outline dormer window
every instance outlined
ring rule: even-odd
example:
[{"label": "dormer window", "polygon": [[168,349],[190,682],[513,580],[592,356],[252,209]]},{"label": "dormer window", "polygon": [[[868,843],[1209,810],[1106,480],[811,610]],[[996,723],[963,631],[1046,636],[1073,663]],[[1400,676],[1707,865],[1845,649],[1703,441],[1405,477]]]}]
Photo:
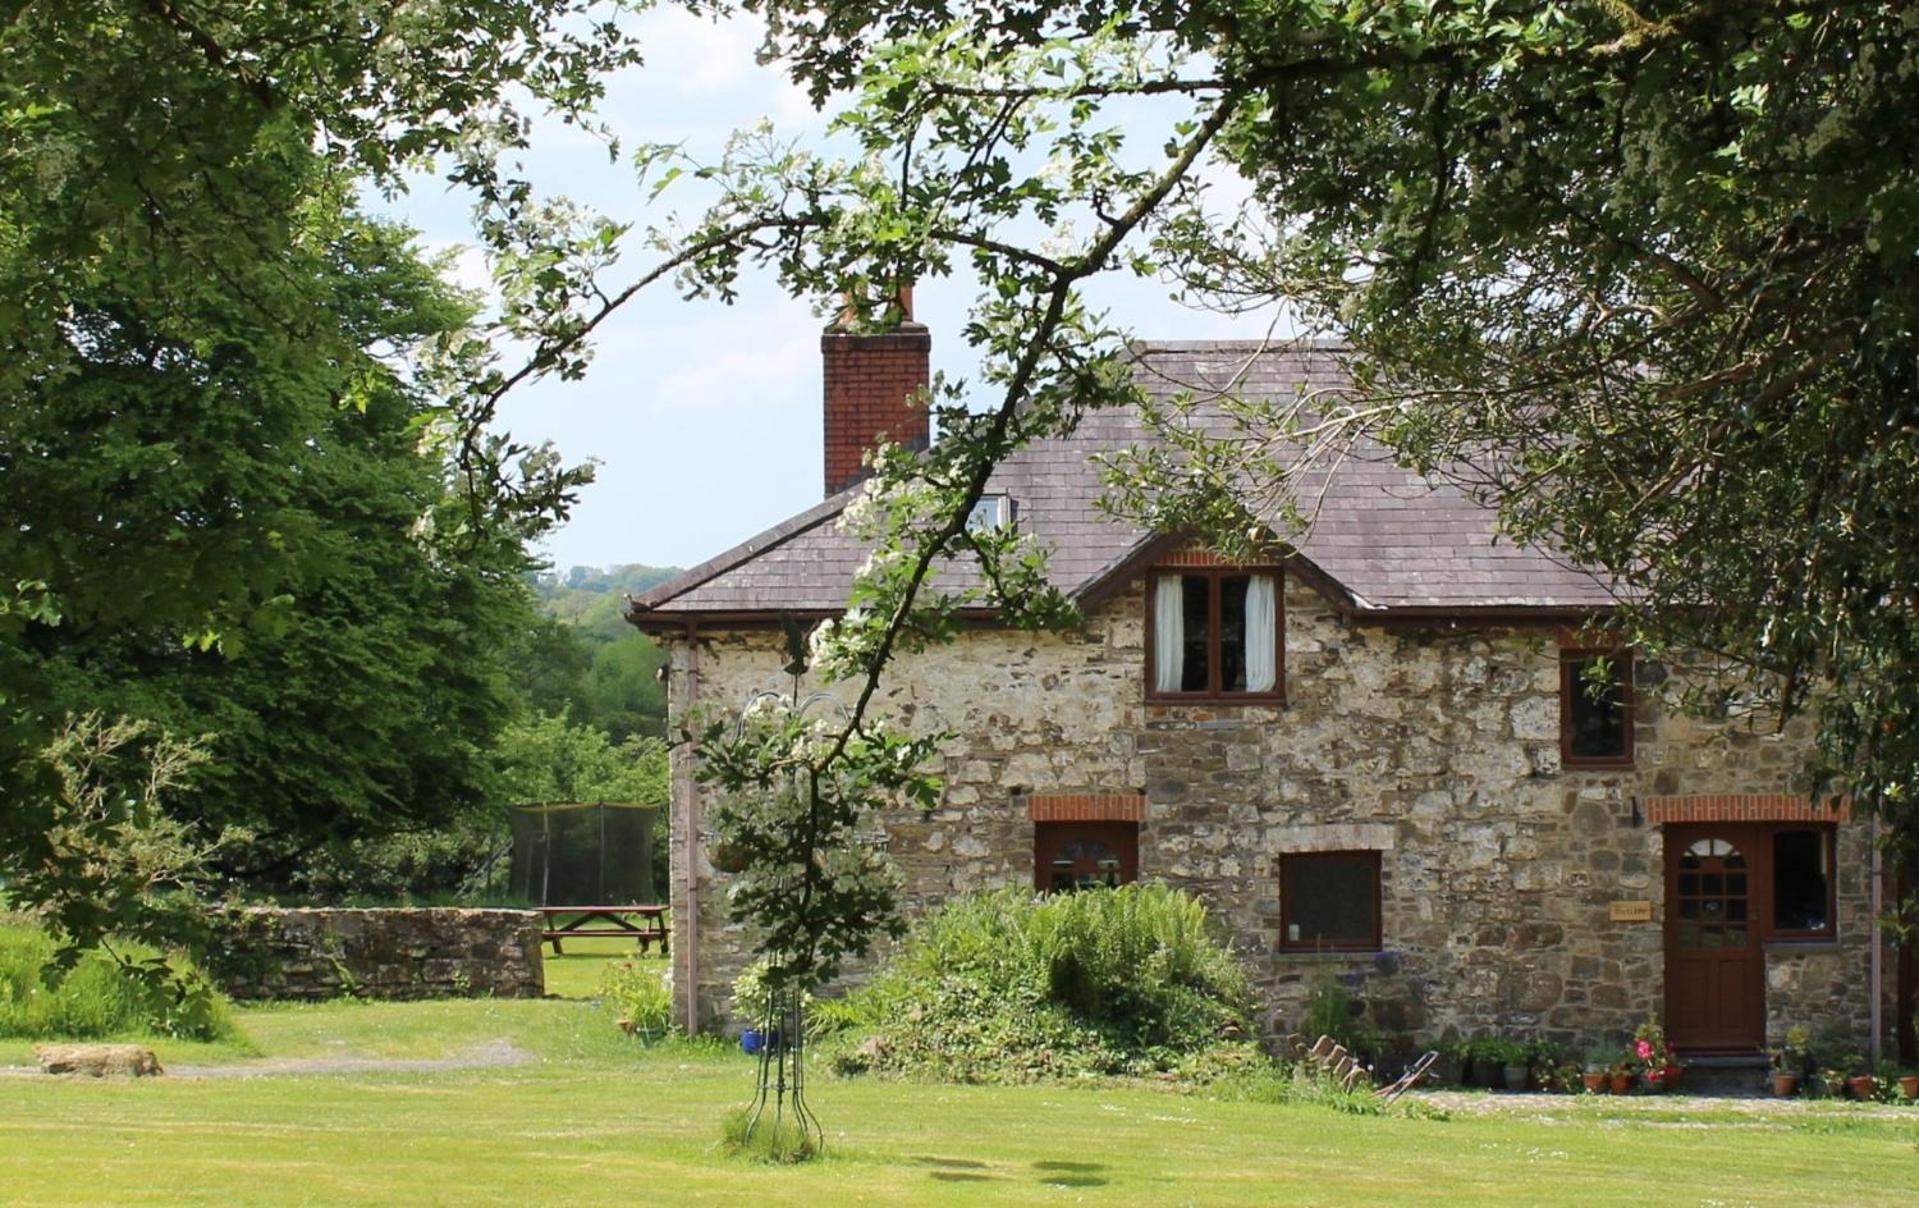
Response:
[{"label": "dormer window", "polygon": [[969,513],[966,526],[969,531],[981,531],[1006,527],[1013,522],[1013,500],[1005,494],[983,495]]},{"label": "dormer window", "polygon": [[1200,567],[1156,572],[1148,580],[1148,697],[1160,700],[1271,702],[1283,700],[1283,619],[1278,568]]}]

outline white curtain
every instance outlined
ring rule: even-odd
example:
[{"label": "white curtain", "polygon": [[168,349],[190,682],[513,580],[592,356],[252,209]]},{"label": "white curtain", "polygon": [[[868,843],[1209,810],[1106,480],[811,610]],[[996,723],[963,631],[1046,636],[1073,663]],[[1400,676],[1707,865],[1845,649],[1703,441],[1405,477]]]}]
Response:
[{"label": "white curtain", "polygon": [[1154,651],[1156,691],[1165,693],[1180,691],[1183,677],[1184,629],[1182,576],[1168,574],[1157,577],[1154,610]]},{"label": "white curtain", "polygon": [[1245,640],[1246,690],[1250,693],[1265,693],[1273,691],[1276,683],[1276,591],[1273,577],[1266,575],[1252,575],[1246,591],[1244,620]]}]

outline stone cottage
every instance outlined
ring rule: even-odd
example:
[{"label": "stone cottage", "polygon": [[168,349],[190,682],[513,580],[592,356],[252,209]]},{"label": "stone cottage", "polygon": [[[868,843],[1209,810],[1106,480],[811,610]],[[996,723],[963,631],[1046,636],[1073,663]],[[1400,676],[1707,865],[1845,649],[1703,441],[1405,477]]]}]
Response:
[{"label": "stone cottage", "polygon": [[[1538,550],[1495,541],[1492,517],[1454,489],[1422,480],[1366,449],[1310,488],[1324,497],[1309,533],[1254,564],[1227,564],[1193,543],[1128,528],[1094,509],[1102,485],[1088,453],[1146,439],[1134,414],[1096,413],[1074,437],[1029,447],[998,470],[978,522],[1015,524],[1050,547],[1052,576],[1082,608],[1084,627],[1062,636],[1010,632],[983,614],[955,644],[898,661],[883,685],[886,711],[918,731],[951,731],[939,809],[901,812],[884,824],[915,910],[967,889],[1016,884],[1051,890],[1145,877],[1199,893],[1229,928],[1277,1034],[1297,1025],[1314,982],[1331,974],[1367,1000],[1379,1026],[1410,1041],[1486,1032],[1580,1045],[1615,1040],[1654,1014],[1686,1050],[1751,1054],[1795,1023],[1841,1035],[1862,1051],[1912,1017],[1911,966],[1881,943],[1871,918],[1883,886],[1866,823],[1794,795],[1790,784],[1807,736],[1744,717],[1702,718],[1675,712],[1670,669],[1584,636],[1612,599],[1596,579]],[[785,688],[780,621],[837,615],[864,550],[834,522],[859,489],[862,451],[877,438],[924,445],[928,419],[910,400],[927,375],[930,335],[911,321],[885,334],[824,333],[825,501],[633,601],[630,618],[670,650],[670,709],[710,702],[737,708],[755,690]],[[682,751],[673,816],[673,950],[680,1022],[719,1027],[747,940],[725,915],[725,878],[704,858],[699,794]],[[1135,363],[1145,390],[1286,397],[1342,384],[1335,348],[1215,342],[1143,345]]]}]

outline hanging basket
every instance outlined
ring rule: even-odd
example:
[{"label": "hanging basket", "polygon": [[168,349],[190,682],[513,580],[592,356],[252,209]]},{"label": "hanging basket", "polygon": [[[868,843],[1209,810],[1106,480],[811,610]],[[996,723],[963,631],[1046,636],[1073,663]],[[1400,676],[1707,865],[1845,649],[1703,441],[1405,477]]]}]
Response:
[{"label": "hanging basket", "polygon": [[748,854],[744,848],[737,844],[722,840],[713,844],[708,851],[708,861],[716,871],[728,874],[738,874],[746,869],[748,862]]}]

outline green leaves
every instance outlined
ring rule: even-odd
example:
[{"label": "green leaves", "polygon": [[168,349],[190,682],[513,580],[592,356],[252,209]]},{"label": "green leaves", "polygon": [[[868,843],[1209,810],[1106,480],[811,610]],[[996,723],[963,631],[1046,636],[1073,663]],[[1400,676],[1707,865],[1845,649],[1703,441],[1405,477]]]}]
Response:
[{"label": "green leaves", "polygon": [[639,803],[665,807],[669,797],[667,749],[658,739],[634,738],[618,744],[596,727],[572,723],[562,714],[549,714],[518,720],[504,729],[493,752],[500,768],[496,798],[503,804],[595,803]]},{"label": "green leaves", "polygon": [[698,739],[700,781],[711,787],[709,820],[716,833],[711,857],[733,875],[727,892],[730,913],[754,929],[771,984],[814,988],[835,976],[846,958],[866,955],[880,934],[899,934],[899,875],[871,841],[879,809],[899,801],[930,809],[938,800],[938,782],[923,769],[937,749],[937,738],[905,739],[863,732],[835,740],[832,711],[813,702],[790,701],[769,694],[758,697],[740,718],[709,721]]}]

